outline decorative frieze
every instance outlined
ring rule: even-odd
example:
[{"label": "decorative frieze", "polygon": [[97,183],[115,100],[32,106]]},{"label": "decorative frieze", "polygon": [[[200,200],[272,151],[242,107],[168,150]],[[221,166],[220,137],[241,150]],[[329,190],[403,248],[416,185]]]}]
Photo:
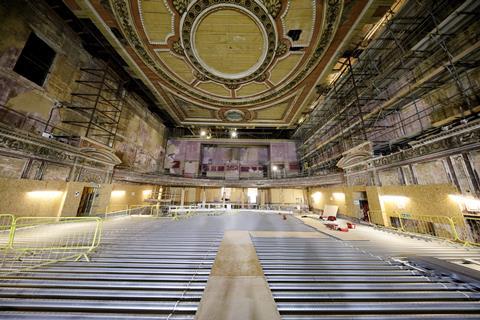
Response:
[{"label": "decorative frieze", "polygon": [[[81,147],[72,146],[57,141],[30,135],[30,133],[0,124],[0,150],[4,157],[11,157],[22,158],[29,162],[33,159],[41,165],[52,163],[62,166],[63,170],[69,167],[72,173],[68,180],[101,183],[109,183],[110,174],[114,166],[122,162],[113,153],[105,149],[97,148],[88,141],[84,141],[80,142]],[[43,175],[35,175],[34,177],[24,176],[33,179],[40,179]],[[23,175],[23,172],[19,172],[18,176]],[[54,177],[57,175],[51,173],[50,175]]]},{"label": "decorative frieze", "polygon": [[404,150],[390,155],[374,159],[371,162],[371,167],[377,167],[394,166],[427,156],[436,155],[440,156],[455,153],[466,148],[476,148],[480,147],[480,126],[477,126],[470,130],[457,130],[458,134],[453,133],[441,139],[414,145],[411,149]]}]

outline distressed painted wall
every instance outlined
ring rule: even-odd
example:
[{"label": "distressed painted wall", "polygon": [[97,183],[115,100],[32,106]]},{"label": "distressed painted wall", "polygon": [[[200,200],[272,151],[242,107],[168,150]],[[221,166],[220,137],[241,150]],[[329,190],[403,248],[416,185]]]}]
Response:
[{"label": "distressed painted wall", "polygon": [[[41,1],[19,1],[4,1],[0,5],[0,58],[0,107],[4,105],[10,109],[0,109],[0,121],[40,135],[45,131],[45,123],[50,117],[50,124],[61,128],[74,135],[84,135],[85,130],[77,126],[66,124],[61,121],[71,117],[68,110],[55,108],[57,102],[71,101],[71,94],[80,90],[77,80],[83,77],[80,67],[101,67],[104,62],[94,58],[82,47],[80,38],[50,9]],[[122,161],[124,166],[142,172],[157,172],[161,170],[164,157],[165,127],[157,116],[151,113],[141,98],[128,93],[122,112],[116,139],[113,148]],[[38,85],[18,74],[13,69],[31,32],[36,34],[57,53],[44,84]],[[62,179],[62,173],[58,178],[51,167],[48,179]],[[0,160],[0,168],[4,166],[6,160]],[[14,160],[9,159],[9,165],[14,165]],[[23,116],[31,117],[27,122]]]},{"label": "distressed painted wall", "polygon": [[2,205],[0,209],[0,214],[12,214],[16,216],[44,216],[48,217],[67,216],[76,216],[81,194],[85,186],[99,186],[98,195],[92,208],[92,213],[100,213],[109,202],[111,190],[111,185],[105,184],[100,185],[78,182],[50,181],[44,181],[21,179],[10,179],[0,178],[0,198],[2,201]]}]

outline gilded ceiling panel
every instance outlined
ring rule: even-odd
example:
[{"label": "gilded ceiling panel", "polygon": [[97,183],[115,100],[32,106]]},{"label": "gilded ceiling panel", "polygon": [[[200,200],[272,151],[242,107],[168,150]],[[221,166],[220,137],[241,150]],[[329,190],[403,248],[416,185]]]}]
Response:
[{"label": "gilded ceiling panel", "polygon": [[247,97],[256,94],[264,92],[269,89],[268,85],[262,82],[251,82],[241,86],[240,88],[236,90],[236,96],[239,97]]},{"label": "gilded ceiling panel", "polygon": [[172,75],[176,76],[182,80],[186,83],[191,83],[195,80],[195,76],[192,72],[192,70],[188,64],[184,59],[179,57],[170,51],[157,51],[157,54],[166,68],[171,71]]},{"label": "gilded ceiling panel", "polygon": [[295,71],[297,66],[303,57],[303,53],[299,52],[299,53],[295,52],[290,54],[284,58],[277,60],[276,64],[272,68],[270,72],[270,80],[273,84],[277,84],[287,78],[287,76]]},{"label": "gilded ceiling panel", "polygon": [[199,88],[209,93],[210,94],[219,96],[224,97],[230,97],[232,94],[231,90],[227,89],[224,85],[209,81],[210,82],[201,82],[197,84],[197,88]]},{"label": "gilded ceiling panel", "polygon": [[173,30],[174,16],[173,12],[169,7],[166,1],[162,0],[140,0],[139,5],[139,9],[143,18],[142,23],[143,23],[145,32],[151,43],[166,43],[167,38],[174,34]]},{"label": "gilded ceiling panel", "polygon": [[[81,14],[91,18],[137,74],[152,90],[164,106],[180,124],[192,124],[191,118],[198,118],[197,124],[222,122],[223,125],[266,125],[270,119],[272,125],[288,127],[294,125],[301,112],[316,93],[314,89],[325,69],[336,57],[337,51],[369,2],[368,0],[270,0],[108,0],[108,10],[96,10],[102,3],[92,0],[77,0],[78,5],[84,10]],[[111,36],[110,28],[118,28],[124,39],[120,41]],[[293,95],[297,96],[279,116],[284,101]],[[344,11],[344,1],[349,3],[349,9]],[[267,107],[270,111],[258,111]]]},{"label": "gilded ceiling panel", "polygon": [[260,120],[282,120],[287,111],[287,110],[291,103],[291,101],[286,102],[280,103],[271,107],[256,111],[256,118]]}]

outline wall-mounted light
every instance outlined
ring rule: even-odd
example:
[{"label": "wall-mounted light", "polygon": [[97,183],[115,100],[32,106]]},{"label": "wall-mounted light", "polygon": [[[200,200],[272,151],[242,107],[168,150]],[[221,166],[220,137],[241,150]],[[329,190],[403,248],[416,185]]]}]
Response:
[{"label": "wall-mounted light", "polygon": [[201,129],[200,132],[200,136],[203,137],[207,136],[207,130],[203,129]]},{"label": "wall-mounted light", "polygon": [[340,192],[336,192],[332,193],[332,195],[334,199],[334,200],[339,201],[344,201],[345,199],[345,194]]},{"label": "wall-mounted light", "polygon": [[64,193],[61,191],[57,191],[44,190],[40,191],[35,191],[27,192],[27,196],[31,198],[42,199],[50,199],[58,197],[62,195]]},{"label": "wall-mounted light", "polygon": [[237,138],[238,136],[238,134],[237,129],[232,129],[231,131],[230,129],[230,134],[231,138]]},{"label": "wall-mounted light", "polygon": [[115,190],[111,192],[111,196],[114,197],[118,197],[125,196],[126,192],[123,190]]},{"label": "wall-mounted light", "polygon": [[143,194],[144,197],[148,197],[152,194],[152,190],[143,190],[142,194]]},{"label": "wall-mounted light", "polygon": [[274,165],[272,167],[272,171],[278,171],[278,166]]},{"label": "wall-mounted light", "polygon": [[480,199],[477,199],[472,196],[454,195],[452,194],[448,196],[463,208],[461,209],[465,209],[468,211],[476,212],[480,212]]},{"label": "wall-mounted light", "polygon": [[314,202],[318,202],[320,201],[322,197],[322,193],[320,192],[316,192],[311,195],[311,196],[314,201]]},{"label": "wall-mounted light", "polygon": [[387,202],[395,204],[398,209],[405,209],[406,205],[409,201],[409,198],[404,196],[390,195],[383,195],[379,197],[384,203]]}]

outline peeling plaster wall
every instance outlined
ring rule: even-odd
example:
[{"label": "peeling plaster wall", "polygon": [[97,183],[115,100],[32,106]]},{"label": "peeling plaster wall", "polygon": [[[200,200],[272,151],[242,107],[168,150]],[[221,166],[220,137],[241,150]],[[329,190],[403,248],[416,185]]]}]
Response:
[{"label": "peeling plaster wall", "polygon": [[381,184],[382,185],[397,185],[401,184],[400,176],[399,173],[398,169],[394,168],[391,169],[382,171],[378,173]]},{"label": "peeling plaster wall", "polygon": [[413,166],[414,171],[418,182],[418,184],[424,185],[433,184],[440,184],[445,183],[443,184],[451,183],[447,173],[444,161],[440,159],[437,160],[415,164]]},{"label": "peeling plaster wall", "polygon": [[[78,78],[80,65],[86,65],[92,58],[79,46],[80,40],[75,34],[66,27],[62,21],[40,1],[21,1],[7,1],[4,6],[0,6],[0,49],[0,103],[20,112],[28,114],[46,120],[55,101],[68,100],[71,92],[76,88],[75,80]],[[20,54],[31,32],[33,32],[56,51],[56,56],[46,80],[43,86],[39,86],[14,72],[13,69]]]},{"label": "peeling plaster wall", "polygon": [[131,97],[127,100],[127,104],[123,109],[117,135],[114,146],[117,155],[122,161],[122,166],[130,167],[136,171],[152,173],[153,172],[161,172],[165,155],[166,133],[166,129],[158,117],[148,111],[147,107],[140,98],[136,99]]},{"label": "peeling plaster wall", "polygon": [[[99,67],[104,63],[92,57],[82,48],[80,38],[51,10],[41,1],[36,2],[20,0],[10,1],[0,4],[0,57],[0,104],[20,113],[0,112],[0,121],[19,126],[26,130],[41,135],[45,128],[41,121],[47,121],[51,115],[51,124],[62,128],[77,135],[84,135],[85,130],[77,126],[62,123],[62,119],[69,116],[66,110],[54,109],[54,104],[59,101],[70,101],[72,93],[80,90],[76,80],[82,77],[81,67]],[[114,150],[123,162],[123,166],[142,172],[157,172],[161,170],[164,157],[165,137],[165,128],[160,119],[149,111],[144,101],[139,97],[127,94],[114,146]],[[17,74],[13,69],[22,50],[31,32],[33,32],[55,50],[56,55],[45,83],[40,86]],[[54,168],[50,167],[46,178],[53,180],[64,178],[63,168],[57,168],[62,172],[57,174],[53,172]],[[40,121],[29,120],[25,124],[22,115],[33,117]],[[5,161],[0,160],[0,168],[4,166]],[[11,166],[15,161],[9,160]]]}]

